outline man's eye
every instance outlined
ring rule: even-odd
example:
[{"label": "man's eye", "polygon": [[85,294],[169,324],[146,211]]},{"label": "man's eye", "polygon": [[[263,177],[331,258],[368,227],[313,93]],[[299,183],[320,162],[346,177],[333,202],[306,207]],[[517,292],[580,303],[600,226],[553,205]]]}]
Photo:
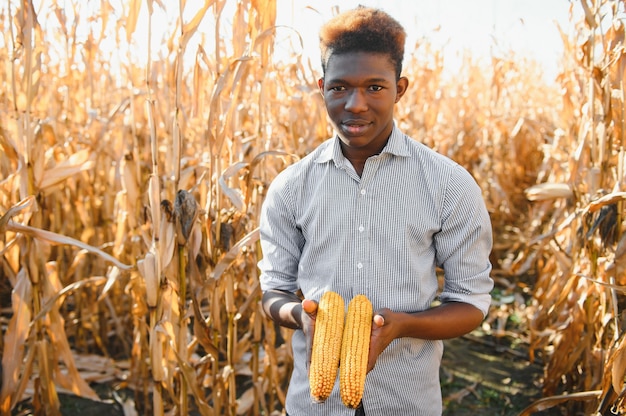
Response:
[{"label": "man's eye", "polygon": [[369,88],[373,91],[380,91],[384,88],[383,87],[378,85],[374,85]]},{"label": "man's eye", "polygon": [[330,88],[331,91],[340,92],[338,91],[343,91],[346,89],[342,86],[335,86]]}]

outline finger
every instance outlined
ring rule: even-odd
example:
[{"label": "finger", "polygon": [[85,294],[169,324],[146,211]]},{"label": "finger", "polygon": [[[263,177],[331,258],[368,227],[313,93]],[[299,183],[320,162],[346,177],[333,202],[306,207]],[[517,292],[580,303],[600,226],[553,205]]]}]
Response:
[{"label": "finger", "polygon": [[316,302],[310,299],[306,299],[302,301],[302,307],[305,312],[309,314],[315,314],[317,310],[317,306],[318,306]]},{"label": "finger", "polygon": [[378,327],[380,327],[384,326],[385,322],[383,315],[379,314],[376,314],[373,319],[374,324]]}]

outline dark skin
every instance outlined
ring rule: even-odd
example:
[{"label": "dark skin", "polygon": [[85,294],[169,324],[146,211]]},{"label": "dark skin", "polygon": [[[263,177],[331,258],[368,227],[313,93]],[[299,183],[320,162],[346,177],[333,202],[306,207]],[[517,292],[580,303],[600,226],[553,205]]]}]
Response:
[{"label": "dark skin", "polygon": [[324,78],[317,80],[331,122],[340,139],[343,154],[351,162],[357,173],[361,176],[367,158],[379,154],[386,145],[393,128],[393,117],[394,107],[407,90],[409,80],[405,77],[397,77],[393,64],[387,55],[378,53],[353,52],[331,56],[327,64]]},{"label": "dark skin", "polygon": [[[386,54],[361,52],[332,55],[326,67],[325,74],[318,82],[331,121],[340,138],[342,151],[345,157],[350,161],[358,175],[361,176],[367,159],[380,153],[386,144],[393,129],[393,108],[407,90],[408,80],[404,77],[397,77],[394,65]],[[457,302],[443,304],[424,311],[408,313],[382,308],[375,311],[373,319],[368,362],[368,372],[373,369],[378,357],[394,339],[408,337],[429,340],[440,340],[458,337],[475,329],[484,319],[482,312],[473,305]],[[278,290],[269,290],[264,293],[262,302],[265,313],[281,326],[294,329],[302,329],[307,339],[307,368],[309,363],[318,303],[311,299],[301,299],[295,294]]]},{"label": "dark skin", "polygon": [[[411,313],[403,312],[394,312],[387,308],[378,309],[373,316],[367,371],[371,371],[374,367],[378,357],[393,340],[397,338],[408,337],[429,340],[440,340],[458,337],[470,332],[478,326],[483,320],[483,313],[472,305],[458,302],[449,302],[424,311]],[[300,300],[295,294],[277,290],[269,290],[264,292],[262,302],[265,313],[281,326],[294,329],[302,329],[307,339],[307,368],[310,361],[310,355],[315,327],[315,321],[318,303],[311,299]]]}]

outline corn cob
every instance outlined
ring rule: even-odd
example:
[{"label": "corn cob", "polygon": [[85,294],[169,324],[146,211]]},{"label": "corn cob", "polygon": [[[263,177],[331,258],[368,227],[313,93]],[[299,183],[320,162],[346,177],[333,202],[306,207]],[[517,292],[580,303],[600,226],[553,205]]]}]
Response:
[{"label": "corn cob", "polygon": [[316,402],[323,402],[330,396],[336,380],[341,348],[341,341],[344,324],[344,302],[341,296],[335,292],[329,291],[324,293],[318,305],[309,373],[309,378],[311,395]]},{"label": "corn cob", "polygon": [[371,302],[363,295],[357,295],[349,302],[342,342],[340,372],[340,392],[343,403],[350,408],[357,408],[361,401],[364,389],[367,367],[372,322],[373,308]]}]

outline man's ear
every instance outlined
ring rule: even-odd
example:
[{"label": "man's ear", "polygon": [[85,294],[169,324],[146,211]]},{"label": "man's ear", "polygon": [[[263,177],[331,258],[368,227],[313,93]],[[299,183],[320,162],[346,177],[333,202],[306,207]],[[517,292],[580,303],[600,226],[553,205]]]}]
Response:
[{"label": "man's ear", "polygon": [[318,79],[318,87],[323,97],[324,94],[324,78],[322,77]]},{"label": "man's ear", "polygon": [[397,88],[396,93],[396,97],[395,102],[397,103],[407,90],[408,88],[409,83],[408,78],[404,77],[399,77],[401,78],[397,81],[396,88]]}]

